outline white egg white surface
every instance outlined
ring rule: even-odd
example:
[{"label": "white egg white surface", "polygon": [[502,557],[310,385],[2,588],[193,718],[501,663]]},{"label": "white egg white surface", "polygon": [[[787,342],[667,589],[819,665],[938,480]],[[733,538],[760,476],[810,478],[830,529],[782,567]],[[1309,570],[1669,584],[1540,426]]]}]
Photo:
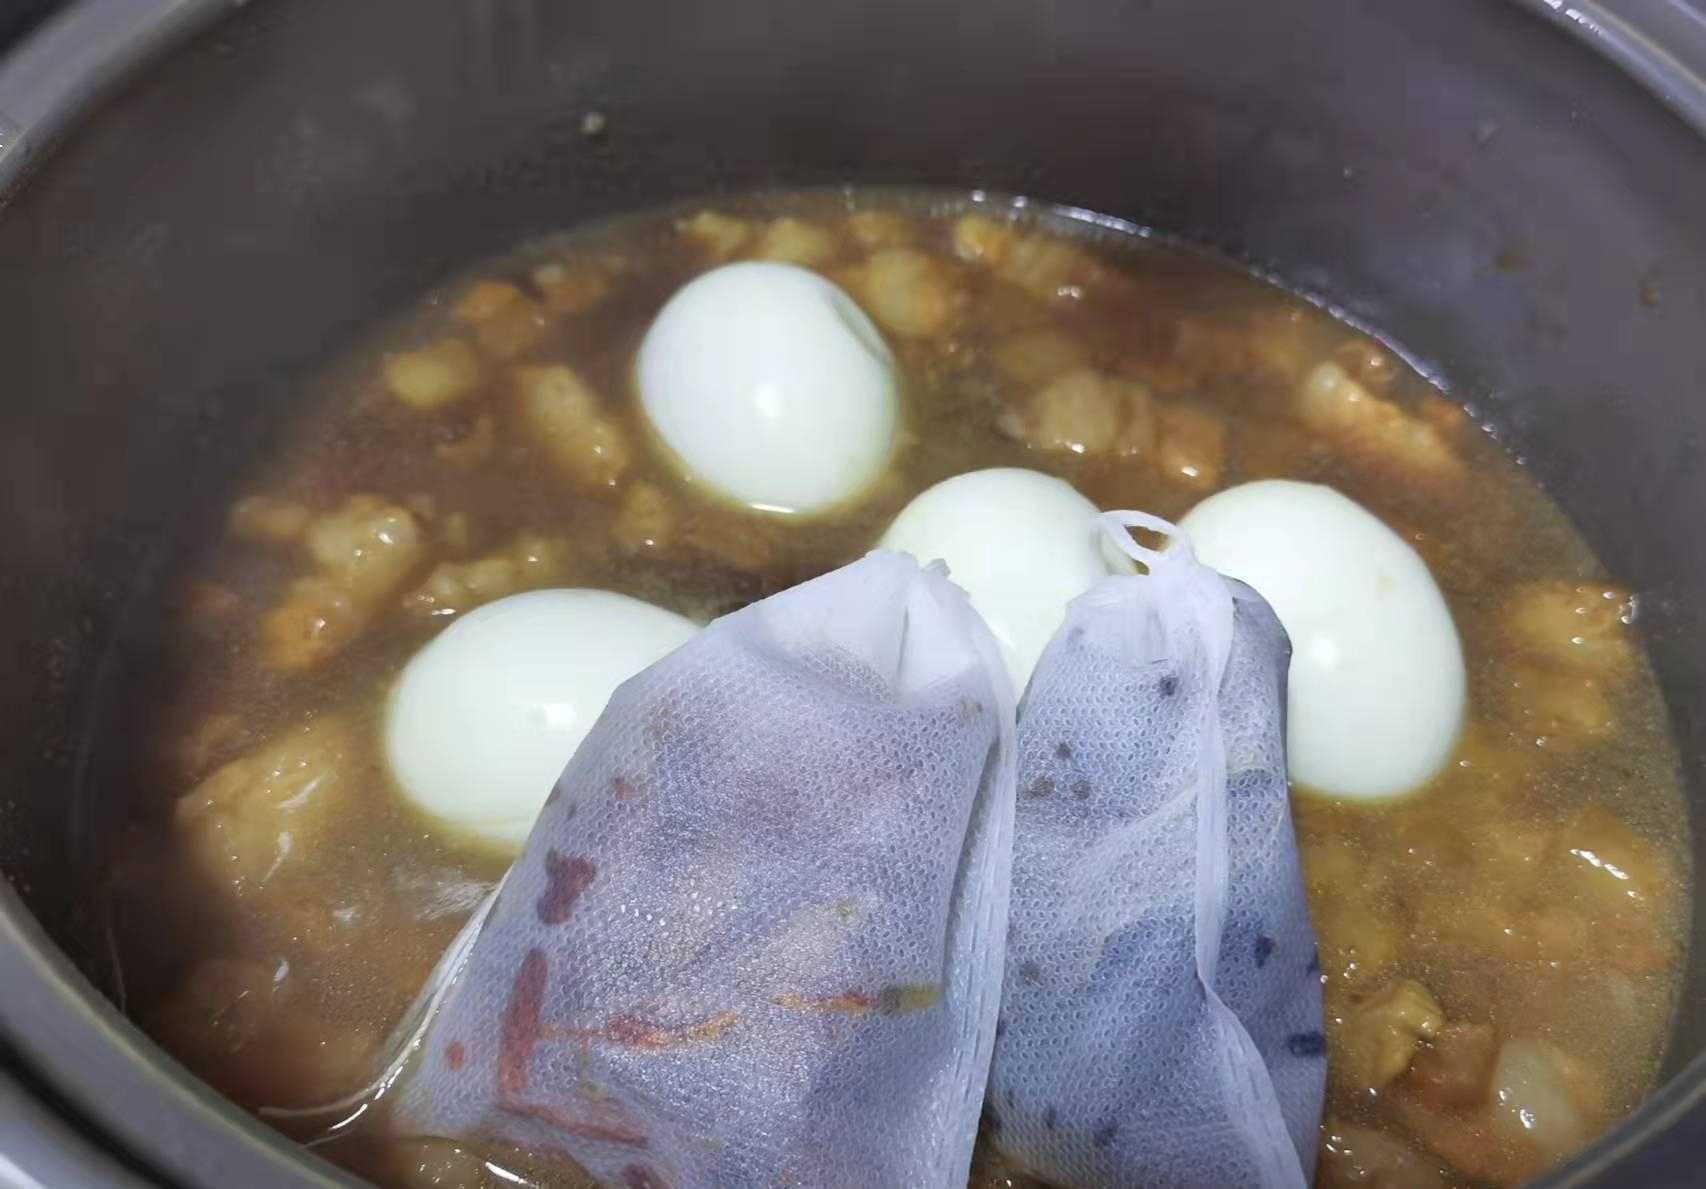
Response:
[{"label": "white egg white surface", "polygon": [[631,597],[598,590],[560,589],[517,594],[472,611],[429,642],[409,661],[393,688],[384,725],[384,751],[395,781],[408,800],[447,829],[512,850],[519,849],[556,780],[619,684],[685,642],[697,630],[691,620]]},{"label": "white egg white surface", "polygon": [[778,512],[811,513],[851,499],[878,477],[892,452],[900,413],[892,357],[878,329],[846,293],[824,277],[794,265],[750,261],[723,266],[689,281],[667,302],[644,337],[635,366],[640,402],[649,422],[690,479],[751,507]]},{"label": "white egg white surface", "polygon": [[947,563],[952,580],[963,588],[997,639],[1017,693],[1022,693],[1044,647],[1061,623],[1066,604],[1110,572],[1131,570],[1123,558],[1115,560],[1103,548],[1097,508],[1065,481],[1023,468],[993,468],[951,477],[922,492],[903,509],[883,535],[879,547],[908,552],[924,564],[939,558]]},{"label": "white egg white surface", "polygon": [[1265,480],[1234,487],[1204,500],[1180,522],[1201,561],[1253,587],[1270,603],[1292,639],[1287,740],[1289,774],[1295,782],[1327,794],[1379,799],[1409,792],[1424,784],[1447,762],[1461,730],[1466,706],[1466,679],[1461,643],[1448,607],[1424,561],[1406,542],[1360,505],[1328,487],[1285,480]]}]

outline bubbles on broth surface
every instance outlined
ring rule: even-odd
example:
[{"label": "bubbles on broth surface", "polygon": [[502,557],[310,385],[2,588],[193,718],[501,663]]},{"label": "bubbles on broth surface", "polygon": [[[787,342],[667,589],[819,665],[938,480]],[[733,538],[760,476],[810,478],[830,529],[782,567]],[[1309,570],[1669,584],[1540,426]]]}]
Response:
[{"label": "bubbles on broth surface", "polygon": [[[1385,804],[1345,804],[1298,790],[1293,805],[1327,993],[1329,1084],[1319,1183],[1513,1184],[1564,1157],[1629,1110],[1652,1082],[1676,989],[1690,888],[1674,756],[1653,679],[1630,627],[1636,607],[1522,470],[1394,354],[1308,305],[1223,263],[1103,225],[952,195],[855,191],[772,195],[646,213],[525,245],[444,284],[329,366],[231,504],[227,528],[183,571],[149,729],[154,746],[110,887],[131,1012],[156,1038],[217,1087],[247,1106],[322,1103],[358,1089],[433,961],[504,867],[504,857],[440,834],[397,795],[382,758],[381,709],[393,679],[424,642],[474,608],[528,589],[584,586],[630,595],[701,621],[839,566],[870,548],[909,499],[954,474],[1010,465],[1062,477],[1100,507],[1138,507],[1175,520],[1211,493],[1258,478],[1328,483],[1373,512],[1422,556],[1448,603],[1468,664],[1469,719],[1452,760],[1421,792]],[[650,320],[680,285],[715,266],[745,259],[792,263],[818,271],[856,300],[892,348],[902,408],[891,465],[859,499],[814,518],[758,514],[688,485],[653,439],[632,391],[632,361]],[[382,1145],[358,1134],[321,1151],[389,1185],[583,1184],[574,1172],[522,1152],[479,1152],[434,1140]],[[973,1180],[985,1186],[1031,1183],[983,1150]]]}]

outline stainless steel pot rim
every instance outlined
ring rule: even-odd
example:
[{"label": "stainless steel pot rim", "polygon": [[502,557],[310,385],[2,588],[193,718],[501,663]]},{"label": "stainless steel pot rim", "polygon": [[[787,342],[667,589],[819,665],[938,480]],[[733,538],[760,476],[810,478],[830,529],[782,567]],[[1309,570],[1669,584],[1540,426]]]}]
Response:
[{"label": "stainless steel pot rim", "polygon": [[158,1048],[76,969],[40,927],[10,885],[0,879],[0,981],[14,991],[0,998],[0,1036],[14,1046],[42,1079],[81,1113],[92,1128],[159,1173],[188,1182],[230,1185],[353,1186],[359,1183],[323,1161],[305,1159],[303,1150],[222,1098]]},{"label": "stainless steel pot rim", "polygon": [[[23,991],[0,997],[0,1035],[26,1058],[49,1085],[125,1150],[165,1176],[226,1184],[355,1185],[356,1181],[296,1147],[215,1094],[157,1048],[78,972],[44,933],[11,887],[0,879],[0,982]],[[28,172],[99,101],[145,66],[248,0],[78,0],[0,62],[0,209]],[[1657,4],[1644,0],[1510,0],[1571,33],[1618,66],[1702,135],[1706,135],[1706,15],[1693,0]],[[1700,1055],[1621,1124],[1543,1182],[1550,1187],[1581,1185],[1612,1175],[1629,1155],[1706,1108],[1706,1054]],[[0,1105],[25,1098],[9,1083],[0,1083]]]},{"label": "stainless steel pot rim", "polygon": [[51,1107],[38,1100],[27,1086],[0,1073],[0,1184],[36,1187],[97,1183],[109,1189],[146,1189],[148,1183],[112,1159],[90,1151],[85,1138],[76,1132],[70,1122],[53,1113]]},{"label": "stainless steel pot rim", "polygon": [[22,178],[30,162],[39,158],[96,103],[145,64],[177,46],[227,12],[243,5],[248,0],[79,0],[38,29],[0,63],[0,207],[13,186]]},{"label": "stainless steel pot rim", "polygon": [[1700,6],[1701,0],[1671,0],[1667,3],[1635,0],[1513,0],[1518,4],[1557,24],[1618,65],[1699,132],[1706,136],[1706,9]]}]

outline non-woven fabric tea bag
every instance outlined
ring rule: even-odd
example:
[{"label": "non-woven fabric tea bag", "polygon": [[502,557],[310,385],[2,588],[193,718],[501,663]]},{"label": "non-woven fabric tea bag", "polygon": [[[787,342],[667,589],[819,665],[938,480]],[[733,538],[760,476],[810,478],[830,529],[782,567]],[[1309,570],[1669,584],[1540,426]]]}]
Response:
[{"label": "non-woven fabric tea bag", "polygon": [[[1283,738],[1289,642],[1273,612],[1254,591],[1201,565],[1174,526],[1134,512],[1104,516],[1111,537],[1149,572],[1105,579],[1072,603],[1035,671],[1020,707],[1018,792],[1012,903],[1004,994],[987,1106],[997,1145],[1013,1159],[1060,1186],[1306,1186],[1312,1176],[1325,1073],[1319,966],[1300,876],[1288,799]],[[1138,546],[1126,528],[1149,528],[1174,538],[1162,553]]]},{"label": "non-woven fabric tea bag", "polygon": [[939,566],[924,570],[901,553],[878,553],[725,617],[621,687],[566,769],[501,889],[436,972],[406,1050],[384,1083],[381,1114],[392,1133],[499,1142],[569,1157],[604,1183],[648,1189],[742,1186],[963,1186],[967,1175],[994,1038],[1008,900],[1014,787],[1013,696],[993,638]]}]

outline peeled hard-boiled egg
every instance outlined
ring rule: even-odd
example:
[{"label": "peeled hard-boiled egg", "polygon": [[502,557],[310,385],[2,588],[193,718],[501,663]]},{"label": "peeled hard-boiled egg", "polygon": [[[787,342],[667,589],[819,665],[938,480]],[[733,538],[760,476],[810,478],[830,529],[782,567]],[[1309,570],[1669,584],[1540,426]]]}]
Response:
[{"label": "peeled hard-boiled egg", "polygon": [[1411,791],[1429,780],[1449,758],[1460,732],[1466,703],[1465,669],[1460,640],[1448,608],[1423,559],[1365,508],[1326,486],[1269,479],[1234,487],[1204,500],[1180,522],[1201,561],[1250,585],[1270,603],[1292,640],[1287,737],[1289,774],[1295,782],[1334,795],[1378,799]]},{"label": "peeled hard-boiled egg", "polygon": [[391,771],[407,800],[446,827],[510,849],[519,849],[556,781],[618,685],[684,643],[697,629],[691,620],[630,597],[598,590],[562,589],[517,594],[470,612],[424,646],[407,664],[393,689],[384,726],[384,748]]},{"label": "peeled hard-boiled egg", "polygon": [[899,416],[892,356],[876,327],[845,292],[819,274],[791,265],[751,261],[717,268],[684,285],[663,307],[641,343],[636,368],[641,405],[651,424],[690,479],[757,509],[801,513],[818,511],[856,495],[882,472],[892,450]]},{"label": "peeled hard-boiled egg", "polygon": [[1043,649],[1061,623],[1066,604],[1110,572],[1129,571],[1129,564],[1104,552],[1097,508],[1066,482],[1034,471],[1012,467],[969,472],[943,481],[916,496],[894,520],[879,543],[881,547],[907,552],[925,564],[938,558],[946,561],[952,580],[962,587],[997,639],[1017,693],[1022,693]]}]

